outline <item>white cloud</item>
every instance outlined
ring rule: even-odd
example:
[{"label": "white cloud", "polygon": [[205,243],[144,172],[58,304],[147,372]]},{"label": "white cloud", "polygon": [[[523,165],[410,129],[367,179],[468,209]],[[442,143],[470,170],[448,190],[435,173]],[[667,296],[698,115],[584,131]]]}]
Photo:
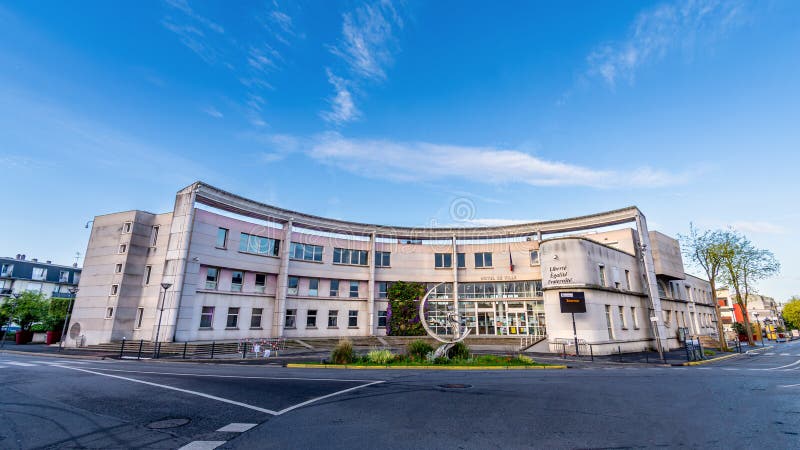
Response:
[{"label": "white cloud", "polygon": [[205,27],[219,34],[224,34],[224,28],[216,23],[198,14],[191,8],[186,0],[166,0],[166,3],[172,7],[182,12],[190,18],[201,24]]},{"label": "white cloud", "polygon": [[353,100],[352,94],[348,87],[348,81],[336,76],[330,69],[326,69],[328,80],[334,87],[334,94],[329,100],[332,109],[321,113],[322,118],[328,122],[339,125],[356,119],[360,114]]},{"label": "white cloud", "polygon": [[630,28],[626,39],[618,42],[606,43],[597,47],[587,58],[589,69],[589,75],[601,77],[608,85],[613,86],[621,79],[633,80],[636,69],[645,64],[660,59],[669,51],[681,46],[692,46],[698,40],[712,40],[740,22],[743,6],[742,0],[687,0],[671,3],[664,3],[639,14]]},{"label": "white cloud", "polygon": [[777,224],[764,221],[738,221],[731,224],[734,229],[743,232],[770,234],[783,234],[787,231],[785,227]]},{"label": "white cloud", "polygon": [[222,118],[223,114],[218,110],[212,106],[207,106],[202,109],[202,111],[212,117],[217,118]]},{"label": "white cloud", "polygon": [[278,150],[281,155],[298,151],[317,161],[366,177],[378,177],[400,182],[422,182],[434,179],[441,181],[452,178],[487,184],[525,184],[539,186],[582,186],[598,188],[638,187],[647,188],[660,187],[686,183],[691,175],[687,173],[668,173],[646,168],[632,168],[624,172],[588,167],[556,161],[549,161],[519,150],[488,147],[477,147],[416,142],[398,142],[387,140],[351,139],[334,132],[330,132],[307,139],[302,139],[284,136],[274,139],[259,138],[270,147],[270,155]]},{"label": "white cloud", "polygon": [[494,226],[504,226],[521,224],[526,223],[537,222],[537,220],[525,220],[513,219],[491,218],[475,218],[473,219],[465,219],[458,222],[461,224],[465,224],[479,226],[485,226],[489,227]]},{"label": "white cloud", "polygon": [[262,72],[267,70],[276,68],[276,65],[275,61],[281,58],[280,54],[270,46],[265,44],[259,48],[251,47],[248,53],[247,62],[252,68]]}]

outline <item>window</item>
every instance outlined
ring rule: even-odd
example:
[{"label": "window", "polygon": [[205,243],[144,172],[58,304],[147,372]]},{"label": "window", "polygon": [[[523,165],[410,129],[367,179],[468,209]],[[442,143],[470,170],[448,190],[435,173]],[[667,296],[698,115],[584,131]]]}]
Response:
[{"label": "window", "polygon": [[671,311],[669,310],[663,310],[663,319],[665,323],[665,326],[669,327],[670,326],[671,316]]},{"label": "window", "polygon": [[255,276],[255,288],[256,292],[260,293],[264,293],[265,292],[266,284],[266,274],[261,273],[257,273]]},{"label": "window", "polygon": [[475,261],[475,267],[477,268],[492,267],[492,252],[481,252],[479,253],[475,253],[474,257]]},{"label": "window", "polygon": [[144,278],[144,283],[145,285],[149,285],[151,280],[152,268],[153,267],[149,265],[145,267]]},{"label": "window", "polygon": [[686,294],[686,300],[691,301],[692,299],[691,293],[691,289],[689,286],[685,286]]},{"label": "window", "polygon": [[106,318],[108,319],[113,317],[114,308],[112,307],[108,307],[106,313]]},{"label": "window", "polygon": [[338,326],[338,310],[331,310],[329,311],[328,320],[328,327],[331,328],[337,328]]},{"label": "window", "polygon": [[625,318],[624,311],[624,307],[622,306],[618,306],[618,311],[620,324],[622,329],[627,329],[627,324]]},{"label": "window", "polygon": [[311,261],[322,262],[323,248],[324,247],[315,245],[292,242],[290,246],[290,254],[292,259]]},{"label": "window", "polygon": [[358,311],[356,310],[349,310],[348,313],[348,327],[351,328],[357,328],[358,326]]},{"label": "window", "polygon": [[387,325],[387,311],[378,311],[378,327],[384,327],[384,329]]},{"label": "window", "polygon": [[349,296],[351,298],[357,298],[359,295],[359,282],[357,281],[350,281]]},{"label": "window", "polygon": [[625,270],[624,272],[625,276],[626,288],[627,290],[631,290],[631,283],[630,272],[629,270]]},{"label": "window", "polygon": [[44,280],[46,277],[47,273],[47,269],[45,268],[38,267],[34,267],[32,273],[32,279],[35,280]]},{"label": "window", "polygon": [[388,289],[389,283],[387,282],[378,282],[377,284],[378,290],[377,288],[378,293],[377,297],[380,299],[384,299],[388,298]]},{"label": "window", "polygon": [[62,283],[68,283],[69,279],[69,271],[65,270],[61,270],[60,272],[59,270],[59,282]]},{"label": "window", "polygon": [[280,241],[275,239],[253,235],[245,233],[241,233],[239,251],[247,253],[251,253],[260,255],[277,256],[279,253]]},{"label": "window", "polygon": [[639,325],[638,318],[636,314],[636,307],[631,307],[631,314],[633,322],[633,325],[634,329],[639,329]]},{"label": "window", "polygon": [[375,256],[375,263],[376,267],[390,267],[391,256],[391,252],[380,251],[376,251]]},{"label": "window", "polygon": [[126,234],[127,233],[131,233],[132,229],[132,222],[124,222],[122,229],[122,233]]},{"label": "window", "polygon": [[614,288],[616,289],[620,289],[621,285],[619,274],[619,268],[615,267],[612,268],[612,273]]},{"label": "window", "polygon": [[315,278],[311,278],[310,280],[309,278],[309,288],[308,295],[311,296],[318,296],[319,283],[319,279]]},{"label": "window", "polygon": [[540,263],[539,250],[531,250],[530,253],[530,260],[531,265],[539,265]]},{"label": "window", "polygon": [[339,287],[340,281],[338,280],[330,280],[330,289],[329,296],[334,297],[338,297],[339,295]]},{"label": "window", "polygon": [[610,307],[610,305],[605,305],[605,316],[607,324],[607,329],[609,341],[614,339],[614,332],[612,322]]},{"label": "window", "polygon": [[452,267],[452,253],[435,253],[435,268],[448,268]]},{"label": "window", "polygon": [[236,292],[242,292],[243,279],[244,275],[242,271],[232,271],[231,278],[231,291]]},{"label": "window", "polygon": [[13,275],[13,271],[14,265],[12,264],[2,264],[2,266],[0,269],[0,276],[6,277],[10,277]]},{"label": "window", "polygon": [[296,327],[296,309],[287,309],[286,311],[285,326],[286,329],[295,329]]},{"label": "window", "polygon": [[207,272],[205,285],[205,289],[209,289],[213,290],[217,288],[219,273],[219,268],[208,267]]},{"label": "window", "polygon": [[238,324],[239,308],[237,307],[229,307],[227,315],[226,326],[227,329],[233,328],[237,328]]},{"label": "window", "polygon": [[153,226],[151,230],[150,245],[151,247],[155,247],[157,244],[159,231],[160,227],[158,226]]},{"label": "window", "polygon": [[367,256],[368,252],[364,250],[355,250],[339,248],[334,248],[333,262],[336,264],[361,265],[366,266],[368,262]]},{"label": "window", "polygon": [[27,291],[36,292],[38,293],[42,291],[43,284],[40,282],[29,282],[27,285]]},{"label": "window", "polygon": [[74,273],[73,274],[73,284],[78,286],[81,274],[77,272]]},{"label": "window", "polygon": [[141,328],[143,319],[144,308],[140,306],[137,310],[135,322],[135,328],[137,329]]},{"label": "window", "polygon": [[464,268],[466,267],[465,258],[465,253],[456,253],[457,264],[457,268]]},{"label": "window", "polygon": [[298,277],[288,277],[288,285],[287,294],[290,295],[297,295],[298,293],[298,287],[299,281]]},{"label": "window", "polygon": [[120,244],[118,252],[121,254],[123,254],[127,252],[127,244]]},{"label": "window", "polygon": [[202,308],[200,324],[200,328],[211,328],[212,326],[215,307],[211,306],[204,306]]},{"label": "window", "polygon": [[[252,310],[250,326],[251,329],[261,329],[262,318],[263,312],[263,308],[253,308]],[[288,315],[288,309],[287,312]]]},{"label": "window", "polygon": [[119,263],[115,265],[115,273],[121,273],[123,268],[123,264]]},{"label": "window", "polygon": [[117,284],[112,284],[110,290],[110,295],[114,296],[118,294],[119,289],[119,285]]},{"label": "window", "polygon": [[601,265],[598,266],[599,281],[599,285],[602,286],[606,286],[606,279],[605,266]]},{"label": "window", "polygon": [[316,328],[317,310],[308,310],[307,313],[306,328]]},{"label": "window", "polygon": [[219,227],[217,231],[216,242],[216,247],[222,249],[227,248],[227,242],[229,233],[228,229]]}]

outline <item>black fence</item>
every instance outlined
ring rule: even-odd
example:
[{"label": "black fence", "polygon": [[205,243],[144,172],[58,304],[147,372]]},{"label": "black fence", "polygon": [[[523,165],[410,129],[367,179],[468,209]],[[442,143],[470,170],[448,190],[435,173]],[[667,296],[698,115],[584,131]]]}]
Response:
[{"label": "black fence", "polygon": [[157,359],[161,358],[182,359],[207,359],[224,358],[229,359],[238,355],[243,359],[266,358],[279,356],[280,352],[286,349],[286,340],[281,338],[263,339],[233,342],[229,341],[224,342],[196,343],[183,342],[185,343],[163,342],[153,343],[145,340],[131,341],[123,339],[119,344],[118,355],[119,359]]}]

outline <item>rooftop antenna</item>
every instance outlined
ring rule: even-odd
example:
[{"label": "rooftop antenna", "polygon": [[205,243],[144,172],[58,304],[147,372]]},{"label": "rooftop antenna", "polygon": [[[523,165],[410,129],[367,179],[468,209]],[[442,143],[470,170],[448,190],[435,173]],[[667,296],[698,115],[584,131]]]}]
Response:
[{"label": "rooftop antenna", "polygon": [[77,251],[75,253],[75,264],[77,264],[79,263],[80,255],[81,257],[81,252]]}]

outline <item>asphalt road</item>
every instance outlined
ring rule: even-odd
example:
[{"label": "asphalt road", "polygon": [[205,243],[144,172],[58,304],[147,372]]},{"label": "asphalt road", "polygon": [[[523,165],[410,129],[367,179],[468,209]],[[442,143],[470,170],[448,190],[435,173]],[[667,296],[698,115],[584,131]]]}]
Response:
[{"label": "asphalt road", "polygon": [[555,371],[430,371],[290,369],[272,366],[77,360],[0,353],[0,448],[222,448],[645,448],[649,447],[722,448],[800,448],[800,342],[777,345],[759,353],[703,366],[673,367],[602,365]]}]

